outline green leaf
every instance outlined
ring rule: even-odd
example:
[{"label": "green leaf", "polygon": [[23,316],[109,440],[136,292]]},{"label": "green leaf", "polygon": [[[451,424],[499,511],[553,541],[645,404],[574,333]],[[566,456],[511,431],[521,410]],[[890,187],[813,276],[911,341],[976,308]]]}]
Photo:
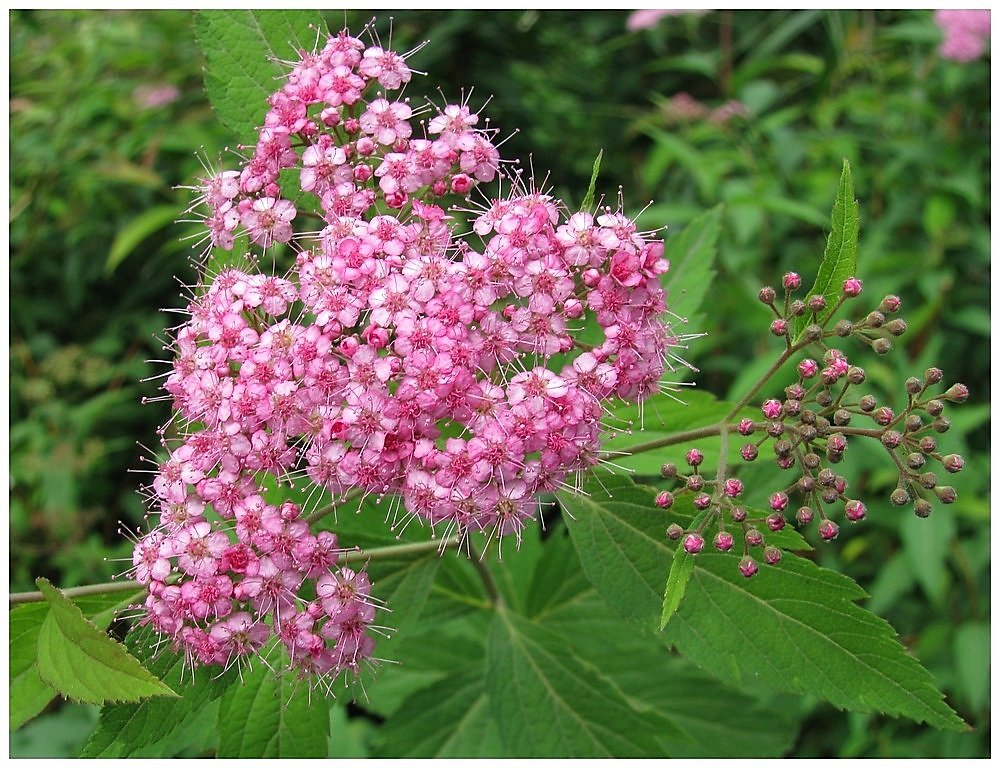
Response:
[{"label": "green leaf", "polygon": [[175,205],[161,205],[149,209],[138,215],[118,231],[110,248],[105,266],[105,273],[110,274],[116,269],[118,265],[136,249],[138,245],[155,232],[175,221],[178,212]]},{"label": "green leaf", "polygon": [[[852,178],[849,164],[845,159],[831,218],[832,228],[816,280],[807,296],[820,295],[826,299],[827,308],[818,314],[817,318],[821,325],[831,317],[841,297],[844,280],[855,275],[860,224],[859,204],[855,198]],[[811,318],[808,314],[795,319],[795,340],[799,341]]]},{"label": "green leaf", "polygon": [[640,712],[616,689],[608,685],[595,669],[571,652],[562,636],[501,607],[495,614],[487,648],[486,691],[507,754],[514,756],[547,757],[638,757],[660,753],[655,736],[671,726],[654,712]]},{"label": "green leaf", "polygon": [[207,60],[205,82],[208,96],[222,123],[234,131],[242,141],[250,143],[267,107],[266,100],[280,85],[280,78],[289,69],[279,62],[297,58],[299,49],[312,50],[319,29],[326,30],[322,18],[317,11],[245,10],[233,11],[211,10],[197,12],[195,16],[195,36]]},{"label": "green leaf", "polygon": [[36,664],[37,643],[43,622],[49,611],[47,603],[33,603],[19,606],[9,613],[9,729],[13,732],[41,712],[58,693],[40,678]]},{"label": "green leaf", "polygon": [[989,699],[990,677],[986,672],[990,665],[990,626],[985,623],[965,623],[956,630],[954,641],[954,653],[959,681],[969,703],[973,710],[977,710],[988,705]]},{"label": "green leaf", "polygon": [[388,757],[438,758],[453,757],[475,758],[503,756],[503,751],[497,722],[492,716],[485,690],[483,660],[481,656],[475,663],[463,665],[438,682],[415,693],[404,701],[401,707],[380,729],[381,738],[377,755]]},{"label": "green leaf", "polygon": [[327,756],[330,724],[329,705],[322,693],[311,692],[307,682],[285,672],[277,676],[263,664],[256,664],[253,670],[242,674],[240,684],[232,685],[220,701],[218,717],[218,757],[261,758],[322,758]]},{"label": "green leaf", "polygon": [[676,733],[663,732],[657,736],[663,753],[673,757],[772,757],[785,753],[796,736],[795,707],[791,697],[774,696],[755,689],[744,691],[719,682],[661,644],[657,637],[632,631],[621,623],[607,603],[590,590],[587,597],[560,606],[546,618],[544,625],[559,632],[576,654],[600,670],[600,674],[634,701],[654,709],[677,729]]},{"label": "green leaf", "polygon": [[[744,579],[738,572],[734,555],[699,554],[683,600],[662,636],[709,673],[738,685],[762,685],[776,690],[817,695],[844,709],[900,715],[944,729],[961,730],[965,724],[944,702],[931,677],[897,641],[893,630],[885,621],[854,604],[866,594],[854,581],[789,553],[778,566],[764,568],[752,579]],[[663,515],[651,502],[652,489],[628,488],[626,478],[602,476],[584,485],[591,497],[560,494],[560,501],[574,518],[569,527],[585,573],[611,606],[626,618],[647,628],[662,615],[662,597],[673,552],[665,544]],[[611,501],[597,495],[602,484],[611,490]]]},{"label": "green leaf", "polygon": [[600,149],[596,157],[592,169],[592,173],[587,191],[580,206],[580,211],[588,211],[593,207],[595,195],[596,185],[603,156],[603,149]]},{"label": "green leaf", "polygon": [[41,626],[38,641],[38,668],[41,679],[66,697],[92,704],[102,704],[106,702],[134,701],[153,696],[177,696],[172,690],[151,674],[119,644],[105,634],[83,616],[82,611],[44,578],[35,581],[51,608]]},{"label": "green leaf", "polygon": [[664,629],[678,608],[686,590],[687,584],[693,572],[695,557],[683,550],[678,550],[673,558],[663,598],[663,608],[660,620],[660,630]]},{"label": "green leaf", "polygon": [[[10,730],[14,731],[41,712],[58,693],[40,678],[36,664],[37,658],[38,639],[43,623],[49,612],[49,605],[45,601],[20,605],[11,610],[9,616],[10,645],[9,650],[9,710]],[[128,603],[132,597],[122,599],[121,592],[90,595],[78,598],[73,601],[102,631],[113,621],[116,608]]]},{"label": "green leaf", "polygon": [[717,242],[721,228],[722,206],[718,205],[689,223],[677,236],[668,239],[666,245],[666,255],[670,262],[670,268],[661,278],[670,311],[682,318],[691,319],[699,310],[709,290],[716,273],[714,266],[717,253]]},{"label": "green leaf", "polygon": [[[180,692],[180,699],[153,698],[137,703],[107,705],[101,709],[98,725],[80,756],[105,758],[174,756],[185,743],[185,738],[193,723],[204,718],[208,709],[230,686],[239,684],[238,672],[233,668],[221,675],[213,669],[201,669],[193,674],[183,655],[175,654],[160,648],[154,658],[146,663],[148,668],[170,686]],[[137,654],[150,647],[150,633],[147,629],[131,632],[125,643]]]},{"label": "green leaf", "polygon": [[763,685],[776,690],[816,695],[843,709],[903,716],[946,730],[964,730],[965,724],[944,701],[930,674],[900,645],[888,623],[853,603],[865,594],[852,580],[790,554],[785,556],[780,566],[762,569],[753,579],[746,580],[735,570],[733,557],[702,553],[684,603],[665,632],[665,639],[705,670],[739,685]]}]

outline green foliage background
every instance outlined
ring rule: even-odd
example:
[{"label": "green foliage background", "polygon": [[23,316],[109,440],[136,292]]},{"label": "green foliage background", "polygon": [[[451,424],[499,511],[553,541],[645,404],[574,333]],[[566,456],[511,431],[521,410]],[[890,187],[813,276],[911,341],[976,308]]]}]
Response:
[{"label": "green foliage background", "polygon": [[[867,366],[873,387],[888,404],[903,396],[899,381],[933,364],[971,387],[972,401],[954,412],[951,448],[966,455],[969,468],[955,480],[960,502],[920,522],[887,504],[894,475],[869,456],[855,456],[854,474],[871,511],[866,522],[814,556],[821,564],[852,576],[872,595],[864,605],[890,621],[975,732],[954,735],[875,715],[845,714],[806,698],[767,702],[733,689],[715,719],[729,723],[749,710],[781,728],[740,737],[765,753],[807,756],[984,756],[989,746],[989,414],[990,114],[989,57],[961,65],[936,56],[940,35],[928,11],[831,11],[715,12],[666,18],[649,30],[626,32],[626,11],[379,11],[379,33],[401,50],[431,40],[410,62],[451,99],[468,92],[508,139],[504,156],[523,158],[566,200],[581,200],[598,151],[604,151],[598,188],[613,199],[620,185],[627,209],[672,237],[700,214],[722,203],[717,278],[691,327],[708,333],[689,350],[700,387],[725,399],[744,390],[768,364],[767,314],[755,299],[758,288],[794,268],[810,285],[823,250],[831,200],[844,158],[850,161],[862,216],[859,267],[867,296],[899,293],[911,328],[894,354]],[[155,396],[161,339],[183,282],[191,281],[189,224],[179,223],[201,155],[214,164],[239,140],[218,123],[207,104],[190,12],[35,11],[10,13],[10,589],[30,590],[37,575],[63,587],[109,579],[131,549],[117,533],[118,522],[141,525],[140,457],[169,412],[165,404],[139,405],[141,396]],[[412,697],[376,694],[366,707],[331,710],[331,754],[487,754],[499,737],[483,714],[482,674],[435,683],[441,664],[425,646],[440,643],[426,623],[405,641],[410,648]],[[11,755],[76,754],[95,720],[96,711],[80,706],[58,706],[11,736]],[[475,646],[515,632],[537,656],[556,652],[549,636],[509,619],[452,640],[481,660]],[[550,542],[543,561],[531,545],[504,560],[505,578],[528,586],[546,561],[557,569],[564,545]],[[476,741],[424,721],[419,690],[485,735]],[[628,693],[639,697],[695,695],[677,682],[699,679],[690,665],[675,664],[653,693],[636,679]],[[529,613],[553,631],[572,627],[558,601]],[[459,587],[467,575],[448,559],[419,566]],[[137,87],[175,86],[172,102],[144,108]],[[372,13],[330,14],[329,26],[359,28]],[[675,97],[685,92],[704,106],[702,117],[686,116]],[[708,116],[731,99],[741,102],[742,113],[721,122]],[[717,721],[694,726],[711,745]],[[698,753],[698,745],[673,743],[671,754]],[[568,669],[574,684],[587,685],[588,672]],[[446,609],[431,596],[424,617]],[[391,714],[401,726],[389,731],[378,724]],[[414,82],[408,95],[425,93],[424,82]]]}]

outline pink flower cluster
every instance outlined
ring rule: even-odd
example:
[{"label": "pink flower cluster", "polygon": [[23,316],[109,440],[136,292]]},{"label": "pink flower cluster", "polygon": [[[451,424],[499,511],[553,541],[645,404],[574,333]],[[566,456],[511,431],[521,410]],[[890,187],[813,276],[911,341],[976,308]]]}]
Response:
[{"label": "pink flower cluster", "polygon": [[[304,53],[270,103],[254,153],[239,171],[215,172],[200,188],[212,246],[230,250],[243,235],[262,249],[290,242],[295,264],[283,275],[227,267],[195,293],[187,322],[174,333],[174,363],[164,385],[185,430],[149,489],[161,524],[135,546],[135,576],[150,587],[147,622],[169,636],[195,663],[223,663],[261,648],[273,635],[285,644],[294,667],[332,677],[370,655],[374,644],[366,631],[376,612],[367,577],[338,564],[338,539],[328,532],[313,533],[295,503],[268,502],[267,479],[292,486],[302,478],[340,499],[350,492],[399,497],[406,511],[392,525],[424,520],[445,534],[518,535],[537,509],[536,493],[562,487],[599,460],[604,406],[612,398],[639,401],[656,392],[674,338],[662,318],[667,302],[658,277],[667,269],[662,242],[650,239],[619,211],[569,213],[561,202],[512,180],[516,193],[481,204],[467,224],[436,203],[468,200],[472,189],[503,174],[498,151],[467,105],[416,108],[387,96],[412,77],[404,57],[340,33],[316,53]],[[295,234],[291,226],[299,212],[293,198],[323,222],[318,232]],[[600,345],[581,345],[573,337],[587,321],[604,332]],[[429,113],[420,139],[412,119]]]},{"label": "pink flower cluster", "polygon": [[972,61],[983,55],[985,48],[985,42],[990,38],[990,10],[936,10],[934,16],[935,22],[941,28],[945,36],[939,50],[940,55],[944,58],[962,62]]}]

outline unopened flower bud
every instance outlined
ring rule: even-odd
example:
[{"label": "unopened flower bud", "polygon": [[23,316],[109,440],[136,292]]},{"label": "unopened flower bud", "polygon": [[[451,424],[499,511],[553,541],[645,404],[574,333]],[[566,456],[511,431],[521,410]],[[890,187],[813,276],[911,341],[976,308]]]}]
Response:
[{"label": "unopened flower bud", "polygon": [[741,506],[734,506],[730,512],[730,516],[733,521],[737,523],[741,523],[747,519],[747,511],[745,507]]},{"label": "unopened flower bud", "polygon": [[808,425],[814,425],[816,421],[816,414],[813,410],[805,409],[800,415],[800,420],[803,424]]},{"label": "unopened flower bud", "polygon": [[937,481],[937,477],[935,473],[931,472],[926,472],[919,475],[918,482],[922,487],[929,490],[935,488]]},{"label": "unopened flower bud", "polygon": [[760,531],[755,528],[750,528],[745,532],[744,539],[746,544],[751,547],[760,546],[763,542],[763,536]]},{"label": "unopened flower bud", "polygon": [[814,518],[814,512],[810,506],[801,506],[796,513],[796,521],[801,525],[808,525]]},{"label": "unopened flower bud", "polygon": [[704,481],[703,477],[697,474],[693,474],[686,479],[686,489],[693,491],[700,491],[704,486]]},{"label": "unopened flower bud", "polygon": [[667,491],[661,491],[655,498],[655,505],[663,509],[668,509],[674,504],[674,495]]},{"label": "unopened flower bud", "polygon": [[903,436],[900,432],[893,430],[887,430],[881,434],[881,443],[887,448],[891,450],[899,447],[903,440]]},{"label": "unopened flower bud", "polygon": [[816,438],[817,434],[817,430],[812,425],[804,425],[799,427],[799,433],[801,440],[808,443]]},{"label": "unopened flower bud", "polygon": [[880,310],[886,313],[894,313],[900,310],[902,302],[898,296],[894,295],[886,295],[880,304]]},{"label": "unopened flower bud", "polygon": [[585,308],[581,300],[571,297],[565,300],[563,304],[563,313],[567,318],[575,319],[580,318],[584,314]]},{"label": "unopened flower bud", "polygon": [[743,418],[738,424],[738,433],[746,437],[754,433],[754,423],[751,419]]},{"label": "unopened flower bud", "polygon": [[933,508],[930,502],[921,498],[917,498],[914,503],[914,514],[920,518],[927,518],[931,513]]},{"label": "unopened flower bud", "polygon": [[770,515],[766,518],[766,522],[767,526],[772,532],[776,532],[782,530],[786,524],[785,518],[781,514],[776,512]]},{"label": "unopened flower bud", "polygon": [[920,451],[927,455],[933,454],[937,447],[936,441],[932,436],[928,435],[921,438],[918,444],[918,447]]},{"label": "unopened flower bud", "polygon": [[787,398],[791,400],[802,400],[805,396],[806,392],[804,387],[800,383],[795,383],[787,387],[786,387],[784,391]]},{"label": "unopened flower bud", "polygon": [[941,416],[932,421],[932,428],[939,433],[945,433],[951,428],[951,421],[947,417]]},{"label": "unopened flower bud", "polygon": [[850,383],[856,385],[862,384],[866,379],[866,374],[863,368],[856,366],[852,366],[848,369],[847,378]]},{"label": "unopened flower bud", "polygon": [[827,407],[831,404],[833,399],[830,391],[825,389],[816,394],[816,403],[823,408]]},{"label": "unopened flower bud", "polygon": [[821,457],[817,454],[813,452],[808,452],[803,457],[803,465],[810,470],[815,470],[821,465]]},{"label": "unopened flower bud", "polygon": [[761,405],[761,410],[765,418],[769,420],[774,420],[780,418],[782,411],[782,407],[780,401],[773,399],[768,399]]},{"label": "unopened flower bud", "polygon": [[822,311],[826,308],[826,300],[824,296],[819,294],[816,294],[809,297],[806,302],[809,310],[814,313],[818,313]]},{"label": "unopened flower bud", "polygon": [[905,390],[911,395],[917,395],[922,390],[923,386],[920,380],[915,377],[908,377],[904,383]]},{"label": "unopened flower bud", "polygon": [[844,295],[851,298],[859,296],[861,293],[863,288],[863,284],[861,280],[855,277],[848,277],[843,284],[843,291]]},{"label": "unopened flower bud", "polygon": [[778,467],[783,470],[787,470],[792,469],[795,465],[795,457],[791,455],[777,457],[775,462]]},{"label": "unopened flower bud", "polygon": [[842,454],[846,451],[848,444],[847,438],[843,435],[838,433],[832,435],[828,438],[827,445],[828,452],[832,452]]},{"label": "unopened flower bud", "polygon": [[890,495],[890,500],[893,505],[900,506],[907,504],[910,499],[909,493],[903,487],[896,487]]},{"label": "unopened flower bud", "polygon": [[784,432],[784,425],[778,421],[776,421],[767,423],[766,431],[768,435],[774,438],[781,436]]},{"label": "unopened flower bud", "polygon": [[819,341],[823,336],[823,328],[819,325],[814,323],[806,326],[804,333],[805,338],[809,341]]},{"label": "unopened flower bud", "polygon": [[879,328],[884,324],[886,319],[883,313],[878,311],[871,311],[866,317],[864,321],[864,325],[870,328]]},{"label": "unopened flower bud", "polygon": [[944,399],[954,402],[959,403],[965,402],[969,396],[969,390],[964,384],[956,383],[949,388],[943,395]]},{"label": "unopened flower bud", "polygon": [[836,334],[840,337],[845,338],[851,335],[854,329],[854,325],[850,320],[842,319],[836,323],[834,329]]},{"label": "unopened flower bud", "polygon": [[839,409],[833,413],[833,423],[838,426],[847,426],[850,422],[852,414],[847,409]]},{"label": "unopened flower bud", "polygon": [[773,320],[770,326],[770,332],[777,337],[785,337],[788,333],[788,325],[787,321],[781,318]]},{"label": "unopened flower bud", "polygon": [[872,415],[875,422],[881,426],[887,426],[892,423],[895,417],[894,412],[889,408],[884,406],[877,409]]},{"label": "unopened flower bud", "polygon": [[686,463],[693,467],[699,466],[703,462],[704,457],[701,451],[695,448],[691,448],[686,454],[685,457]]},{"label": "unopened flower bud", "polygon": [[782,556],[781,551],[777,548],[773,546],[766,546],[763,552],[764,561],[769,565],[775,565],[781,560]]},{"label": "unopened flower bud", "polygon": [[888,338],[876,338],[872,343],[872,348],[877,354],[882,355],[887,354],[892,348],[892,343]]},{"label": "unopened flower bud", "polygon": [[804,301],[797,299],[791,302],[789,306],[789,311],[792,316],[799,317],[805,314],[806,307]]},{"label": "unopened flower bud", "polygon": [[935,417],[939,416],[943,413],[944,405],[941,400],[931,399],[925,405],[925,409],[930,416]]},{"label": "unopened flower bud", "polygon": [[703,493],[696,495],[693,499],[693,504],[696,509],[701,510],[707,509],[711,504],[711,496]]},{"label": "unopened flower bud", "polygon": [[728,552],[734,545],[734,538],[731,533],[724,531],[719,531],[714,538],[714,545],[716,549],[722,552]]},{"label": "unopened flower bud", "polygon": [[940,368],[930,367],[925,370],[924,375],[924,380],[927,386],[931,386],[939,383],[943,378],[943,372]]},{"label": "unopened flower bud", "polygon": [[912,413],[904,420],[904,427],[906,432],[910,433],[918,431],[923,427],[923,423],[919,415]]},{"label": "unopened flower bud", "polygon": [[942,458],[941,462],[947,472],[952,473],[960,472],[964,467],[964,458],[958,454],[948,454]]},{"label": "unopened flower bud", "polygon": [[762,287],[759,292],[758,297],[761,302],[767,305],[771,305],[775,300],[776,294],[773,288],[769,287]]},{"label": "unopened flower bud", "polygon": [[726,496],[731,498],[735,498],[739,496],[743,493],[744,489],[743,483],[738,478],[728,478],[723,485],[723,491]]},{"label": "unopened flower bud", "polygon": [[845,515],[849,521],[856,522],[862,520],[866,515],[867,512],[866,507],[860,500],[848,500],[845,505]]},{"label": "unopened flower bud", "polygon": [[907,329],[907,322],[901,318],[894,318],[886,323],[885,328],[892,336],[898,337],[904,334]]},{"label": "unopened flower bud", "polygon": [[693,555],[701,552],[704,546],[704,539],[699,534],[691,533],[686,536],[683,542],[684,550],[688,553]]},{"label": "unopened flower bud", "polygon": [[873,395],[866,395],[859,399],[859,407],[862,411],[867,413],[873,411],[878,403]]},{"label": "unopened flower bud", "polygon": [[840,496],[840,492],[834,487],[823,487],[820,495],[824,503],[831,504],[837,501]]},{"label": "unopened flower bud", "polygon": [[661,476],[665,478],[673,478],[677,476],[677,468],[675,464],[671,463],[664,463],[661,467]]},{"label": "unopened flower bud", "polygon": [[775,455],[780,458],[781,457],[790,456],[792,449],[792,445],[790,441],[783,439],[776,441],[773,448]]},{"label": "unopened flower bud", "polygon": [[817,479],[821,486],[828,487],[833,487],[836,477],[835,473],[830,468],[824,468],[817,474]]},{"label": "unopened flower bud", "polygon": [[938,499],[944,504],[952,504],[957,498],[957,493],[953,487],[949,486],[939,486],[934,489]]},{"label": "unopened flower bud", "polygon": [[744,556],[740,561],[738,565],[738,569],[744,577],[749,578],[753,577],[758,571],[758,567],[755,561],[748,556]]},{"label": "unopened flower bud", "polygon": [[771,509],[777,512],[783,511],[787,506],[789,500],[787,494],[779,491],[779,492],[772,493],[769,499],[769,505]]},{"label": "unopened flower bud", "polygon": [[818,531],[822,539],[829,541],[833,540],[839,535],[839,527],[832,520],[824,520],[819,524]]},{"label": "unopened flower bud", "polygon": [[782,283],[786,291],[793,291],[798,289],[801,284],[801,279],[800,275],[794,272],[788,272],[783,276]]},{"label": "unopened flower bud", "polygon": [[678,523],[674,523],[667,527],[667,536],[670,540],[677,541],[683,533],[683,529]]},{"label": "unopened flower bud", "polygon": [[741,457],[748,462],[754,461],[758,455],[758,450],[755,444],[749,443],[742,446],[740,450]]},{"label": "unopened flower bud", "polygon": [[801,378],[808,379],[817,375],[819,371],[819,365],[814,359],[808,358],[798,363],[797,370]]},{"label": "unopened flower bud", "polygon": [[906,459],[907,466],[911,469],[917,470],[923,467],[926,461],[925,456],[921,453],[915,452],[911,452]]}]

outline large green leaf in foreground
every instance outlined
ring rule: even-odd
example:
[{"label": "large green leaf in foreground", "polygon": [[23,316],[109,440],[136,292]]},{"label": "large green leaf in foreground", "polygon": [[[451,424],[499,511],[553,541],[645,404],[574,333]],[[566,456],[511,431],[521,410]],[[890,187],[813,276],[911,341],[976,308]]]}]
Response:
[{"label": "large green leaf in foreground", "polygon": [[[698,556],[683,599],[662,638],[704,669],[738,686],[761,685],[777,690],[816,695],[843,709],[903,716],[943,729],[960,730],[966,726],[944,701],[930,674],[900,645],[890,624],[854,603],[867,595],[850,579],[788,553],[779,566],[764,568],[751,580],[744,579],[736,568],[736,556],[704,553]],[[591,497],[560,493],[560,503],[574,518],[569,527],[585,571],[599,592],[627,618],[649,629],[660,619],[672,552],[665,542],[663,517],[653,504],[652,490],[628,485],[628,480],[603,477],[586,485]],[[613,491],[612,501],[606,499],[608,486]]]}]

